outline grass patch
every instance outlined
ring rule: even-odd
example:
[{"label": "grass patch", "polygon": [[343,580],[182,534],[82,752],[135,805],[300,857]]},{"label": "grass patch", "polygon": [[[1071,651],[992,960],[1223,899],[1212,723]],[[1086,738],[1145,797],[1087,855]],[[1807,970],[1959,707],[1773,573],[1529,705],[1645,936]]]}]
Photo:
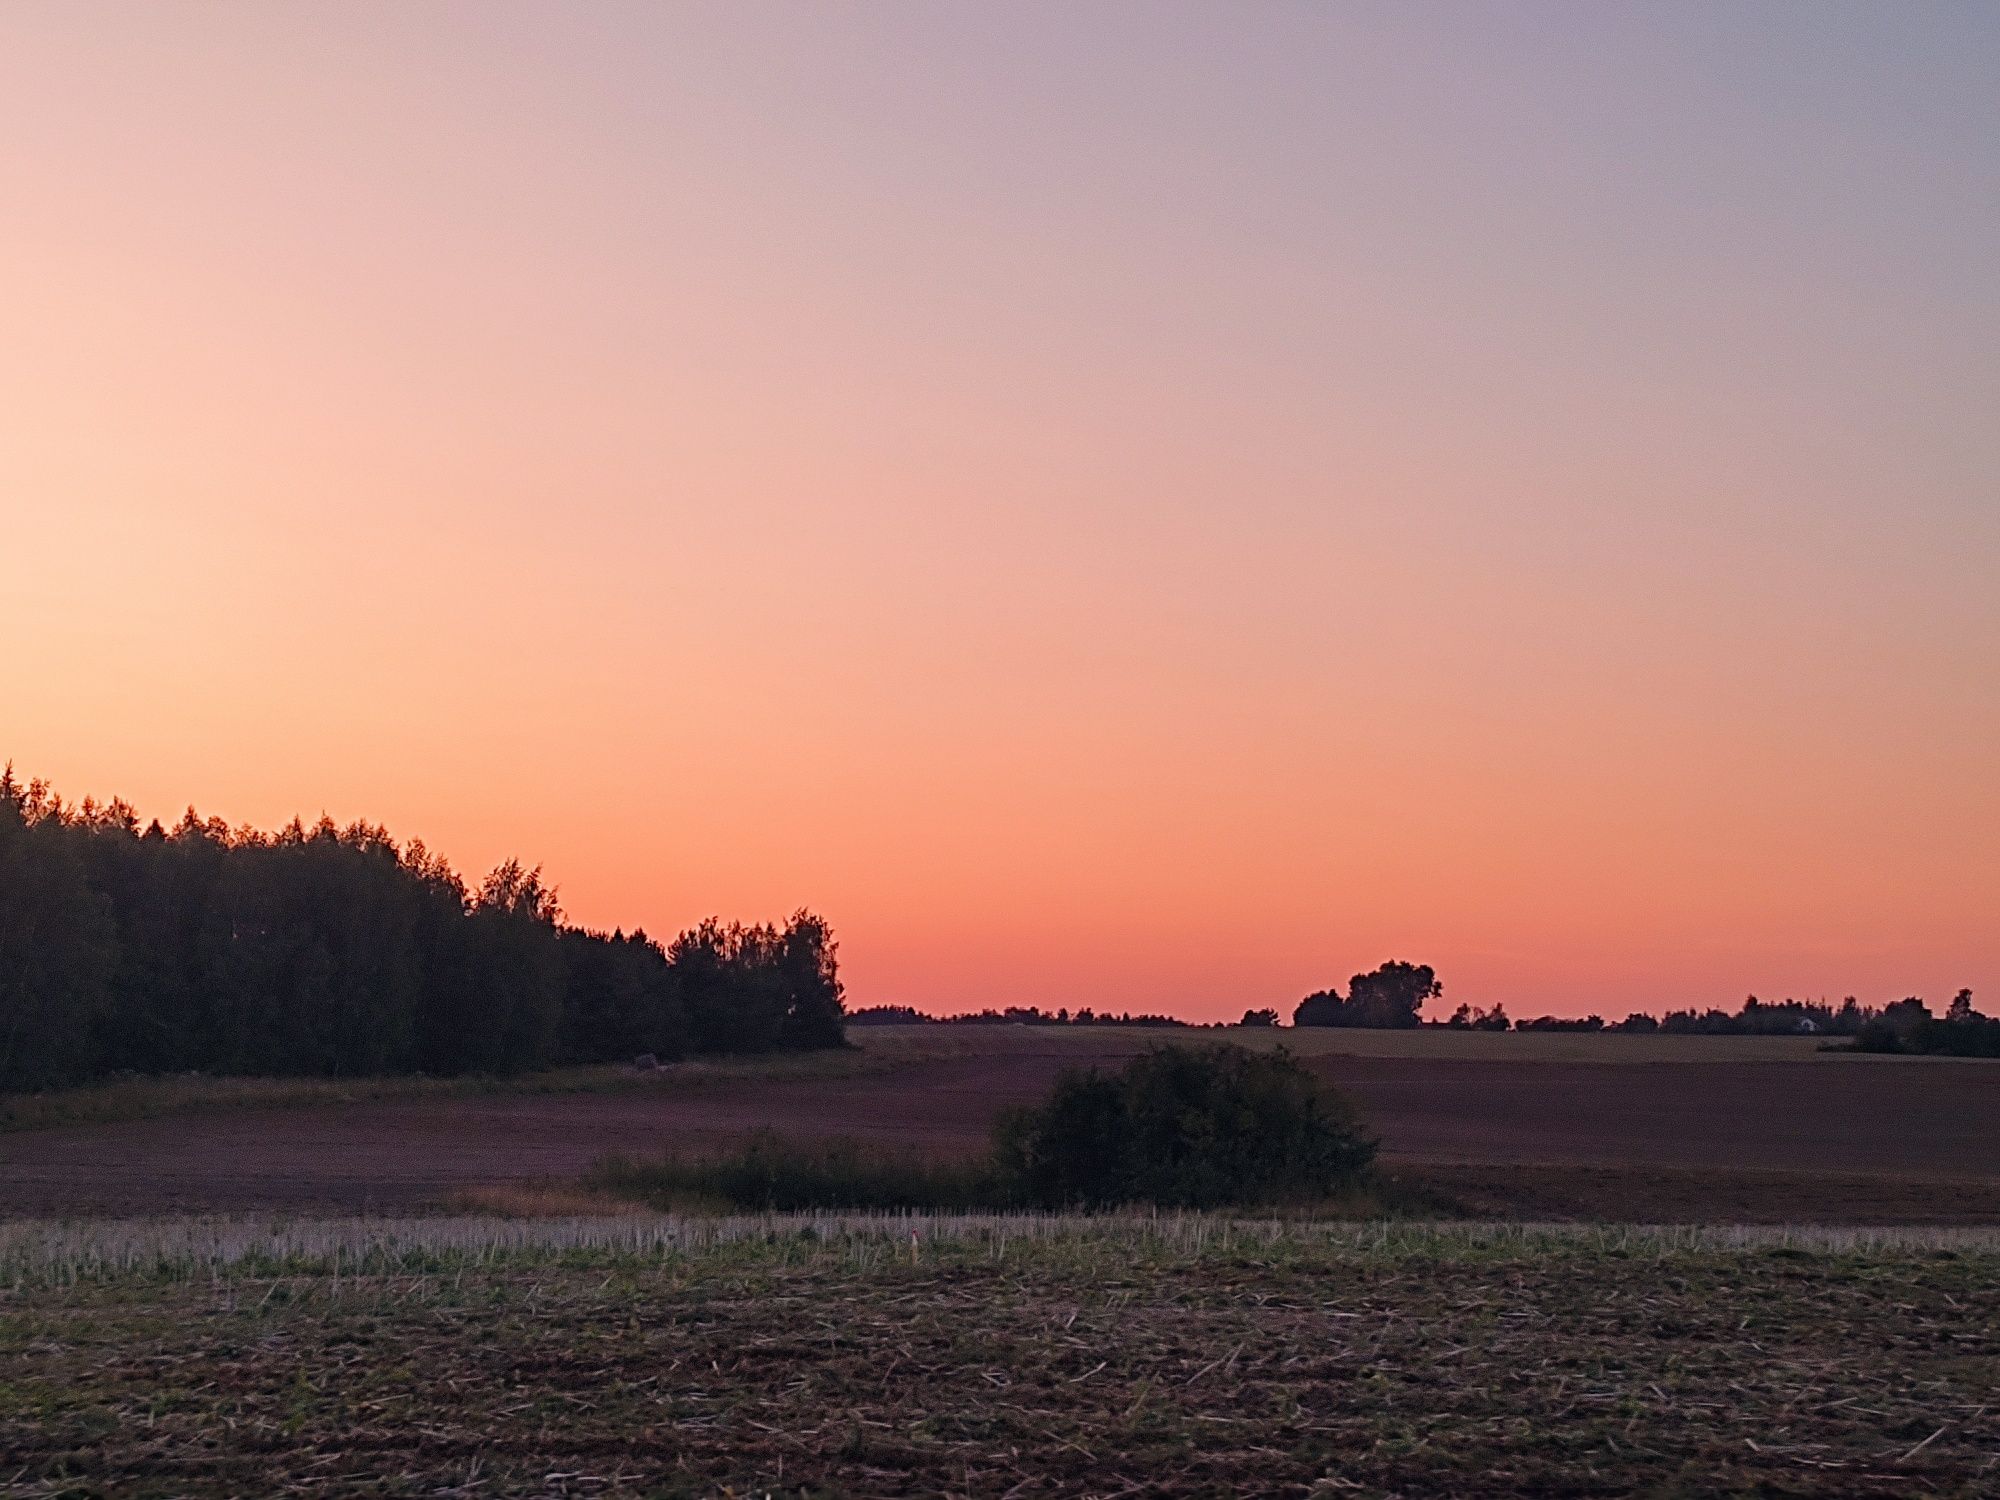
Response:
[{"label": "grass patch", "polygon": [[1682,1255],[1792,1251],[1823,1257],[1973,1257],[2000,1261],[2000,1228],[1590,1224],[1519,1221],[1314,1220],[1306,1217],[1126,1212],[1108,1214],[847,1212],[727,1215],[651,1213],[589,1197],[574,1200],[589,1211],[555,1216],[521,1214],[510,1201],[485,1212],[410,1216],[272,1217],[181,1215],[134,1219],[0,1220],[0,1295],[87,1284],[125,1285],[262,1276],[274,1267],[303,1276],[371,1275],[568,1266],[608,1267],[692,1258],[710,1264],[733,1257],[865,1268],[902,1261],[913,1233],[931,1264],[961,1264],[1029,1254],[1105,1275],[1124,1265],[1218,1255],[1259,1262],[1317,1255],[1519,1259],[1549,1254],[1668,1261]]},{"label": "grass patch", "polygon": [[628,1093],[665,1088],[685,1089],[713,1082],[851,1076],[891,1072],[902,1064],[894,1055],[842,1049],[708,1058],[684,1062],[641,1073],[624,1064],[576,1066],[505,1077],[433,1078],[415,1075],[349,1079],[238,1077],[198,1075],[139,1076],[71,1089],[0,1095],[0,1134],[117,1121],[242,1110],[331,1107],[365,1102],[489,1096]]},{"label": "grass patch", "polygon": [[[766,1130],[736,1150],[721,1153],[668,1155],[640,1160],[614,1155],[598,1163],[583,1179],[582,1192],[667,1213],[750,1214],[823,1211],[1018,1212],[1042,1208],[992,1156],[938,1159],[883,1151],[846,1139],[795,1142]],[[1463,1212],[1457,1199],[1417,1176],[1370,1173],[1341,1191],[1256,1206],[1278,1220],[1453,1219]]]},{"label": "grass patch", "polygon": [[513,1182],[473,1186],[450,1194],[445,1201],[446,1211],[456,1214],[494,1215],[507,1218],[536,1219],[593,1217],[631,1214],[645,1211],[638,1202],[586,1186],[557,1182]]},{"label": "grass patch", "polygon": [[1002,1209],[1020,1206],[1015,1192],[989,1159],[938,1160],[868,1151],[848,1139],[796,1143],[762,1131],[741,1148],[727,1154],[668,1156],[639,1161],[613,1156],[598,1164],[585,1179],[586,1188],[665,1211],[784,1212],[829,1209],[866,1210],[897,1209],[951,1210]]}]

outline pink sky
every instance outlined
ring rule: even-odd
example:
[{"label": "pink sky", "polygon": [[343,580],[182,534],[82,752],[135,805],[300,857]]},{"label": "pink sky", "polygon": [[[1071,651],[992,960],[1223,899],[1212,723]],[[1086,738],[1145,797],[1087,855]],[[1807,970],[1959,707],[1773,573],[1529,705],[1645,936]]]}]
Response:
[{"label": "pink sky", "polygon": [[351,7],[14,5],[0,14],[0,632],[10,656],[0,755],[63,788],[271,825],[298,813],[379,819],[475,872],[512,853],[546,866],[575,920],[668,933],[711,912],[760,919],[809,903],[835,922],[855,1002],[1167,1009],[1205,1019],[1280,1004],[1393,956],[1433,963],[1457,999],[1532,1015],[1804,996],[2000,995],[2000,295],[1995,288],[2000,26],[1979,10],[1278,7]]}]

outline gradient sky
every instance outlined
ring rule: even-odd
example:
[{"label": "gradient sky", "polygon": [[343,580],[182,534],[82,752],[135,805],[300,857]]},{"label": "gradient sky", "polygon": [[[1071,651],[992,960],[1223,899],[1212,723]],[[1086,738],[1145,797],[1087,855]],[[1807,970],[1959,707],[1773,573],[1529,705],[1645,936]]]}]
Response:
[{"label": "gradient sky", "polygon": [[0,752],[61,788],[271,825],[296,813],[378,818],[476,873],[512,852],[547,867],[573,919],[668,933],[709,913],[772,918],[809,903],[835,922],[854,1002],[1162,1007],[1205,1019],[1296,997],[1394,955],[1435,964],[1453,1001],[1572,1013],[1796,996],[2000,993],[2000,7],[1983,4],[1671,5],[99,5],[12,1],[0,11]]}]

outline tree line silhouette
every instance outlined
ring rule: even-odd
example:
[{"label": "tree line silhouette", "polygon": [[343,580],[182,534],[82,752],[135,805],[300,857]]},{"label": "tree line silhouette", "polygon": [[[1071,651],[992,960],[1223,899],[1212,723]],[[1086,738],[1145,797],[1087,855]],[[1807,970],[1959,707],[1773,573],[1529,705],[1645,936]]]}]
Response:
[{"label": "tree line silhouette", "polygon": [[[1545,1016],[1511,1022],[1500,1005],[1479,1012],[1462,1005],[1445,1024],[1449,1028],[1532,1031],[1650,1033],[1717,1036],[1818,1034],[1856,1040],[1862,1050],[1891,1051],[1950,1050],[1991,1045],[1981,1027],[2000,1029],[2000,1021],[1990,1021],[1974,1008],[1971,990],[1959,990],[1943,1018],[1936,1017],[1921,997],[1908,997],[1877,1008],[1847,996],[1839,1005],[1793,1000],[1766,1002],[1753,995],[1734,1013],[1718,1008],[1669,1010],[1661,1016],[1635,1011],[1619,1022],[1609,1022],[1595,1013],[1581,1018]],[[1974,1050],[1964,1055],[1994,1055]]]},{"label": "tree line silhouette", "polygon": [[1087,1006],[1073,1012],[1066,1006],[1050,1012],[1037,1006],[1012,1006],[937,1017],[909,1005],[887,1004],[858,1009],[847,1014],[848,1024],[864,1026],[922,1024],[976,1026],[1020,1025],[1031,1026],[1125,1026],[1159,1028],[1191,1028],[1197,1024],[1169,1015],[1099,1012]]},{"label": "tree line silhouette", "polygon": [[[1928,1052],[1967,1056],[2000,1056],[2000,1021],[1975,1010],[1971,990],[1960,990],[1942,1017],[1935,1016],[1922,999],[1913,996],[1876,1008],[1848,996],[1840,1005],[1794,1000],[1767,1003],[1752,995],[1734,1013],[1718,1008],[1669,1010],[1662,1016],[1636,1011],[1617,1023],[1599,1016],[1571,1017],[1542,1016],[1513,1021],[1500,1003],[1481,1010],[1462,1003],[1444,1020],[1424,1020],[1424,1002],[1442,996],[1443,986],[1430,966],[1393,960],[1350,979],[1346,996],[1334,987],[1307,995],[1293,1010],[1293,1026],[1380,1029],[1422,1028],[1483,1031],[1652,1033],[1719,1036],[1817,1034],[1850,1040],[1857,1050],[1881,1052]],[[1194,1028],[1198,1025],[1172,1016],[1013,1006],[939,1017],[907,1005],[880,1005],[850,1013],[851,1024],[1023,1025],[1028,1026],[1099,1025]],[[1247,1009],[1235,1028],[1265,1028],[1280,1024],[1275,1008]]]},{"label": "tree line silhouette", "polygon": [[[1638,1011],[1613,1024],[1594,1014],[1580,1018],[1548,1016],[1512,1021],[1500,1003],[1482,1010],[1463,1003],[1444,1021],[1424,1021],[1421,1014],[1424,1001],[1440,997],[1444,989],[1430,966],[1391,961],[1351,979],[1346,997],[1333,988],[1306,996],[1294,1010],[1294,1025],[1401,1029],[1428,1026],[1459,1030],[1659,1033],[1689,1035],[1771,1035],[1816,1034],[1852,1039],[1857,1049],[1884,1052],[1928,1052],[1970,1056],[2000,1056],[2000,1021],[1977,1012],[1970,989],[1959,990],[1943,1018],[1935,1016],[1920,997],[1910,997],[1879,1007],[1865,1005],[1850,995],[1839,1005],[1789,999],[1768,1003],[1751,994],[1735,1013],[1718,1008],[1669,1010],[1660,1016]],[[1242,1025],[1270,1024],[1276,1018],[1269,1010],[1246,1012]]]},{"label": "tree line silhouette", "polygon": [[563,1063],[843,1046],[843,996],[832,933],[823,919],[802,910],[782,926],[707,921],[663,945],[640,931],[603,933],[568,925],[540,871],[509,860],[472,887],[417,839],[400,846],[378,825],[294,822],[273,834],[187,814],[172,829],[141,821],[125,802],[67,804],[40,780],[22,784],[9,767],[0,776],[0,1090],[60,1087],[127,1071],[302,1075],[511,1073]]}]

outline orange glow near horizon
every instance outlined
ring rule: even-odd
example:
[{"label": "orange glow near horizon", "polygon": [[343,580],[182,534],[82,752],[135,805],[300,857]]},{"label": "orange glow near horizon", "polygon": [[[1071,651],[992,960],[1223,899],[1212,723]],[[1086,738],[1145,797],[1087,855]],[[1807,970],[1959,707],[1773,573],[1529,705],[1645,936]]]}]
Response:
[{"label": "orange glow near horizon", "polygon": [[0,757],[60,788],[272,827],[297,814],[378,820],[476,874],[510,854],[546,868],[574,921],[668,934],[711,913],[761,920],[811,905],[835,924],[853,1004],[1097,1006],[1229,1019],[1399,957],[1433,964],[1456,1001],[1560,1015],[1829,996],[2000,999],[2000,437],[1989,221],[1995,159],[1990,96],[1950,36],[1876,37],[1885,17],[1818,17],[1827,78],[1800,81],[1779,35],[1745,32],[1722,73],[1692,17],[1567,18],[1561,39],[1485,14],[1444,33],[1393,6],[1329,16],[1162,9],[1142,33],[1107,14],[702,7],[118,10],[72,5],[0,13],[0,507],[0,634],[10,658]]}]

